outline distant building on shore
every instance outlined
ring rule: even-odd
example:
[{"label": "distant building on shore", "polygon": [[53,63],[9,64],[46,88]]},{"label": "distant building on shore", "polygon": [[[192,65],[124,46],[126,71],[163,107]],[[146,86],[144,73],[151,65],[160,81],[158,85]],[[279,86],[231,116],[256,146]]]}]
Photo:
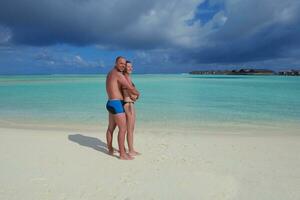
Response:
[{"label": "distant building on shore", "polygon": [[291,76],[299,76],[300,74],[300,70],[290,70],[286,71],[282,71],[278,72],[278,75]]},{"label": "distant building on shore", "polygon": [[189,73],[191,74],[205,74],[222,75],[272,75],[277,74],[274,71],[266,69],[242,69],[238,70],[215,70],[197,71],[193,71]]}]

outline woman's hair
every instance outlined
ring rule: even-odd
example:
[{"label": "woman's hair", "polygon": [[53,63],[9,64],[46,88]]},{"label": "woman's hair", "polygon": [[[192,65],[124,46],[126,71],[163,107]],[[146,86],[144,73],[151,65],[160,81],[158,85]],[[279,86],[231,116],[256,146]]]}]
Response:
[{"label": "woman's hair", "polygon": [[[127,73],[127,69],[125,67],[125,71],[124,69],[123,74]],[[129,62],[131,65],[131,61],[127,60],[126,62],[126,66]]]}]

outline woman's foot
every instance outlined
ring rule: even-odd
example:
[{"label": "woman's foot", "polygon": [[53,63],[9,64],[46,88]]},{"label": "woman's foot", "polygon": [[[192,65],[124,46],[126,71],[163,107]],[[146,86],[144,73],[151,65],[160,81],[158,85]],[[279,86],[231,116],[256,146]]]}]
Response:
[{"label": "woman's foot", "polygon": [[127,153],[131,156],[135,156],[140,155],[142,154],[138,152],[133,150],[134,151],[129,151],[129,153]]}]

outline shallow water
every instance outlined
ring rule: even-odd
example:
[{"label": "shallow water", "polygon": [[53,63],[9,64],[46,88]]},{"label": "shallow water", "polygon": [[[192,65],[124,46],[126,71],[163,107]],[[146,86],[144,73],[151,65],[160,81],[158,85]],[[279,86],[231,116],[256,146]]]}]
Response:
[{"label": "shallow water", "polygon": [[[197,127],[209,124],[261,125],[279,126],[281,124],[298,124],[300,120],[300,77],[272,76],[241,76],[197,75],[180,74],[182,75],[134,75],[132,79],[141,93],[141,97],[135,105],[137,110],[138,124],[160,126],[173,128],[188,127]],[[0,76],[0,124],[32,124],[41,125],[45,124],[71,126],[81,125],[92,126],[107,126],[107,113],[105,106],[107,100],[105,89],[105,75],[44,75],[42,76]]]}]

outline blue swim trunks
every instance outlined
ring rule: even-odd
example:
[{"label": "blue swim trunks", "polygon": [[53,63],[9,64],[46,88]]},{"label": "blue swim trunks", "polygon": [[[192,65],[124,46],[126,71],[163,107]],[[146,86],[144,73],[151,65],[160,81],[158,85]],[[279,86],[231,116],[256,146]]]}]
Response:
[{"label": "blue swim trunks", "polygon": [[124,106],[123,108],[124,102],[125,101],[121,100],[115,99],[117,100],[108,100],[106,106],[107,110],[112,114],[116,114],[125,113]]}]

